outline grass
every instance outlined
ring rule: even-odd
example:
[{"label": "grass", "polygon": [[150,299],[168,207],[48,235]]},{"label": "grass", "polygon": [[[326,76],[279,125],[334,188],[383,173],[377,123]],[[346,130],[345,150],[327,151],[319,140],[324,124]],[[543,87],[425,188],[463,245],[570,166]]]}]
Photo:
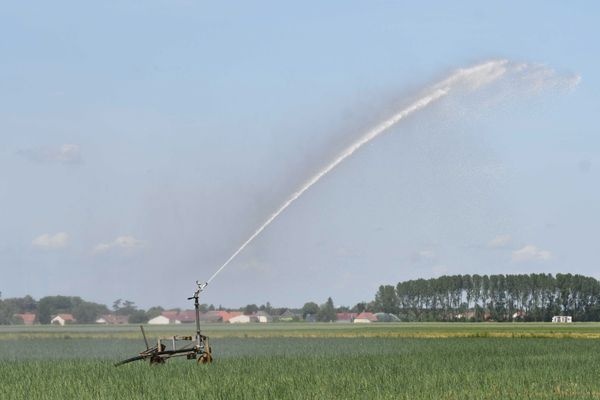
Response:
[{"label": "grass", "polygon": [[[331,324],[284,324],[269,326],[207,326],[207,332],[211,337],[216,362],[206,367],[183,359],[170,360],[165,366],[152,367],[140,361],[114,369],[113,362],[136,353],[144,347],[135,327],[70,327],[62,331],[43,327],[21,330],[5,328],[0,331],[0,399],[186,399],[202,397],[212,399],[372,399],[600,399],[600,340],[578,339],[570,334],[595,335],[600,324],[576,324],[568,327],[544,324],[409,324],[360,327]],[[191,327],[175,327],[175,333],[187,332]],[[165,327],[149,334],[166,333]],[[117,337],[101,337],[110,334]]]}]

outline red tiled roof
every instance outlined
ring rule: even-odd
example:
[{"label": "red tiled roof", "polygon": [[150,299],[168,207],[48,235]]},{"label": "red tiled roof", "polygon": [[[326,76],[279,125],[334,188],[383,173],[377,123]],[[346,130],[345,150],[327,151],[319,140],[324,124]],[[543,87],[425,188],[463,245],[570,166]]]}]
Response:
[{"label": "red tiled roof", "polygon": [[227,316],[223,316],[223,321],[226,322],[230,320],[230,319],[241,315],[244,313],[237,311],[233,311],[229,312],[224,312],[228,315]]},{"label": "red tiled roof", "polygon": [[36,318],[36,314],[32,313],[24,313],[22,314],[15,314],[15,316],[20,318],[22,319],[24,324],[27,325],[33,325],[33,322],[34,324]]},{"label": "red tiled roof", "polygon": [[177,319],[177,315],[179,314],[179,311],[175,310],[170,310],[172,311],[165,311],[161,312],[161,315],[169,319],[169,320],[173,320]]},{"label": "red tiled roof", "polygon": [[359,314],[354,318],[361,319],[366,319],[370,321],[377,321],[377,317],[372,313],[368,312],[364,312]]},{"label": "red tiled roof", "polygon": [[342,313],[337,313],[336,316],[338,321],[342,321],[351,320],[357,316],[359,314],[355,313],[344,312]]},{"label": "red tiled roof", "polygon": [[160,314],[167,318],[171,321],[177,320],[184,323],[193,322],[195,321],[195,310],[185,310],[181,311],[172,310],[168,311],[164,311]]},{"label": "red tiled roof", "polygon": [[178,313],[175,319],[176,319],[184,323],[187,322],[194,322],[195,320],[195,310],[185,310]]}]

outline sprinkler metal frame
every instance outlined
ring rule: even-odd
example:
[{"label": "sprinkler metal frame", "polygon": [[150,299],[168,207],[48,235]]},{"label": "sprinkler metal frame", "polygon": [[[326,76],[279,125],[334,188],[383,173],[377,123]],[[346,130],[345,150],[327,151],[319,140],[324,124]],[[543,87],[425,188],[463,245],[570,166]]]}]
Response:
[{"label": "sprinkler metal frame", "polygon": [[[199,304],[199,295],[207,285],[207,282],[202,283],[196,281],[196,289],[193,296],[187,298],[194,301],[195,315],[196,333],[195,337],[191,336],[182,336],[178,335],[157,338],[156,345],[151,347],[147,339],[145,331],[141,324],[140,327],[144,341],[147,348],[136,356],[121,361],[115,364],[117,367],[134,361],[143,360],[148,360],[150,365],[164,364],[170,357],[180,357],[184,356],[189,360],[195,360],[200,364],[204,364],[211,363],[213,359],[209,342],[209,338],[201,333]],[[185,342],[184,347],[177,347],[178,342]],[[171,343],[171,349],[167,349],[166,343]]]}]

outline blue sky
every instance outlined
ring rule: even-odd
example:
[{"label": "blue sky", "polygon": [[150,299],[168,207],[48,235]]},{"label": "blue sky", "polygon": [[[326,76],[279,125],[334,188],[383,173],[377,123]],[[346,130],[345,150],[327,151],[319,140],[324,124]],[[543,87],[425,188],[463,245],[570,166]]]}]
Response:
[{"label": "blue sky", "polygon": [[184,306],[196,279],[207,279],[290,193],[367,129],[414,98],[420,90],[458,68],[495,58],[546,65],[562,77],[582,76],[575,90],[544,90],[534,93],[510,84],[447,100],[411,117],[365,147],[311,189],[212,282],[204,301],[231,306],[253,303],[300,306],[306,301],[324,302],[329,295],[340,305],[371,299],[379,284],[456,273],[573,272],[598,277],[597,232],[600,215],[598,109],[600,103],[598,6],[594,3],[578,8],[558,2],[504,3],[497,7],[479,3],[349,2],[313,3],[247,2],[219,4],[184,1],[127,2],[6,4],[0,12],[0,266],[2,296],[69,294],[107,303],[127,297],[141,305]]}]

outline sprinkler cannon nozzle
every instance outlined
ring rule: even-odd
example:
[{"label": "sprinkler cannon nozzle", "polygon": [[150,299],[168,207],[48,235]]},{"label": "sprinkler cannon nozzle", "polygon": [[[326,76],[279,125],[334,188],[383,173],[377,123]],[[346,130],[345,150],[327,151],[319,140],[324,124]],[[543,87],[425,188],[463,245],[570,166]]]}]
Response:
[{"label": "sprinkler cannon nozzle", "polygon": [[199,292],[200,291],[203,291],[204,289],[208,284],[208,282],[204,282],[200,283],[201,282],[197,280],[196,283],[198,287]]},{"label": "sprinkler cannon nozzle", "polygon": [[196,281],[197,288],[195,291],[193,296],[188,298],[188,300],[194,299],[199,297],[199,293],[203,291],[204,289],[208,284],[207,282],[200,283],[199,281]]}]

